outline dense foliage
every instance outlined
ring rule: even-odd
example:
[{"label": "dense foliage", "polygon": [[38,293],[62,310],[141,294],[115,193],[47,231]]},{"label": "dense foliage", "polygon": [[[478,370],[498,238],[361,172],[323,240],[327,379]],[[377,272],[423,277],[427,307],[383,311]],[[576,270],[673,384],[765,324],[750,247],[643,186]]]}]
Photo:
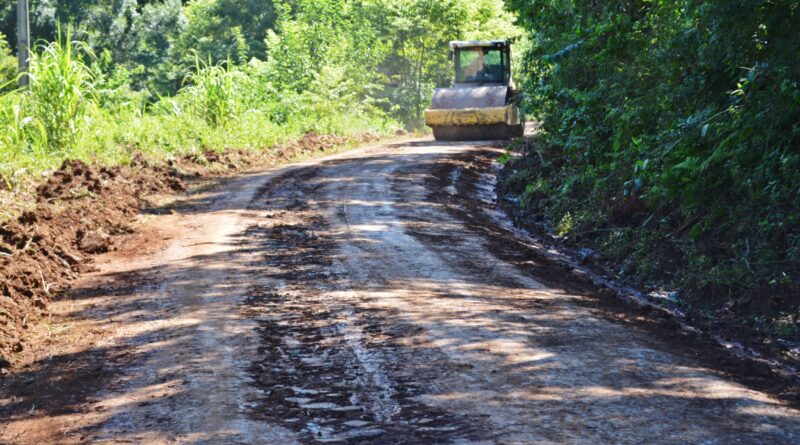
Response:
[{"label": "dense foliage", "polygon": [[582,244],[591,243],[607,256],[624,262],[622,274],[655,277],[685,286],[684,303],[722,305],[729,311],[765,313],[783,329],[796,330],[800,257],[800,3],[790,0],[624,0],[616,2],[535,0],[508,0],[533,42],[527,57],[527,111],[542,119],[542,134],[533,142],[510,183],[524,192],[523,204],[542,212],[554,233]]},{"label": "dense foliage", "polygon": [[[4,185],[15,187],[21,179],[52,167],[69,157],[123,163],[135,153],[159,155],[196,150],[220,149],[228,147],[262,149],[307,132],[338,133],[393,131],[401,126],[417,129],[434,86],[449,83],[451,74],[447,43],[451,39],[508,36],[518,33],[500,0],[361,0],[191,0],[30,0],[32,39],[37,42],[31,62],[31,89],[6,93],[0,98],[0,172]],[[0,37],[0,85],[13,85],[16,76],[11,48]],[[0,33],[16,35],[14,1],[0,6]]]},{"label": "dense foliage", "polygon": [[14,87],[13,82],[17,72],[17,61],[16,57],[12,56],[6,37],[0,32],[0,91],[6,90]]}]

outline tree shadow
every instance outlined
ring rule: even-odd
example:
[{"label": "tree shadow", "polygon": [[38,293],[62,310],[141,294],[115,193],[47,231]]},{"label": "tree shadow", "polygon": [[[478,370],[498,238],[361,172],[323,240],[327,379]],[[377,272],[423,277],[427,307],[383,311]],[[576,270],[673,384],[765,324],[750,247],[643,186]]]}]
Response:
[{"label": "tree shadow", "polygon": [[[130,332],[116,344],[103,344],[49,358],[3,382],[4,404],[0,410],[4,424],[77,415],[90,408],[108,411],[52,437],[52,441],[143,440],[170,435],[184,443],[234,443],[248,440],[244,431],[186,420],[173,423],[202,386],[214,387],[235,351],[202,351],[202,336],[213,336],[215,345],[241,345],[241,332],[215,331],[205,320],[246,320],[260,341],[255,358],[244,369],[256,394],[230,407],[249,419],[295,432],[302,442],[337,439],[347,443],[444,443],[474,440],[507,443],[522,437],[548,442],[640,443],[643,437],[654,443],[787,443],[800,437],[798,415],[757,392],[726,381],[730,369],[715,370],[716,355],[696,356],[707,344],[667,338],[642,325],[659,321],[626,322],[630,309],[594,298],[592,290],[569,279],[538,256],[520,253],[524,246],[442,190],[450,171],[441,168],[459,145],[401,144],[410,150],[289,168],[280,174],[256,174],[230,181],[223,189],[192,196],[172,209],[185,215],[246,210],[260,219],[221,243],[225,248],[214,254],[194,255],[166,264],[97,276],[105,285],[74,288],[66,298],[107,303],[83,306],[71,316],[89,320],[100,331],[122,325]],[[262,184],[248,208],[238,208],[230,198],[255,182]],[[165,350],[185,353],[173,361],[153,358]],[[193,294],[192,307],[170,297],[177,292]],[[215,410],[211,397],[193,401],[204,410]]]}]

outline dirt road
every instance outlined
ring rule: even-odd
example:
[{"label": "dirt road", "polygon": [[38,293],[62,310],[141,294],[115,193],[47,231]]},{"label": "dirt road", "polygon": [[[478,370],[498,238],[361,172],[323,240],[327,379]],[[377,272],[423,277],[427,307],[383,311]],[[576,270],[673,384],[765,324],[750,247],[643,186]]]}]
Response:
[{"label": "dirt road", "polygon": [[151,215],[127,248],[102,258],[100,270],[84,278],[59,309],[73,320],[61,329],[74,339],[65,349],[4,386],[2,443],[387,443],[618,443],[777,444],[800,443],[800,414],[762,392],[735,381],[692,347],[682,348],[672,334],[659,335],[641,326],[649,321],[625,313],[616,302],[604,301],[567,271],[548,265],[528,243],[492,220],[491,161],[501,152],[488,144],[444,144],[423,140],[361,149],[268,172],[243,176],[186,200],[171,213]]}]

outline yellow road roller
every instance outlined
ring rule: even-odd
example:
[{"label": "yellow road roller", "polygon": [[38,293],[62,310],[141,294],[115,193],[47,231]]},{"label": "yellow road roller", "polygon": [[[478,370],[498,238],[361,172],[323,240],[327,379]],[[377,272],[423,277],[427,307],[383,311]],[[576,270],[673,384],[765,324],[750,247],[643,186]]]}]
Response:
[{"label": "yellow road roller", "polygon": [[509,139],[522,136],[524,132],[524,124],[521,119],[518,102],[520,97],[514,86],[511,76],[510,51],[510,44],[502,39],[491,41],[450,41],[451,56],[454,63],[455,80],[453,88],[435,88],[431,107],[424,112],[425,125],[431,127],[436,140],[482,140]]}]

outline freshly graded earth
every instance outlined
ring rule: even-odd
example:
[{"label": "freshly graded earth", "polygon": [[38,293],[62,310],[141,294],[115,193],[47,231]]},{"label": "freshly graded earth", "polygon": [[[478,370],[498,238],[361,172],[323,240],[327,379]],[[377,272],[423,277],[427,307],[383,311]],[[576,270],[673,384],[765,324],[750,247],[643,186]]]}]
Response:
[{"label": "freshly graded earth", "polygon": [[389,444],[441,443],[556,444],[566,443],[787,444],[800,442],[800,411],[780,399],[783,390],[765,369],[732,359],[706,339],[685,334],[673,319],[629,308],[568,269],[550,262],[532,242],[499,222],[493,203],[493,161],[502,151],[492,144],[435,143],[427,139],[357,149],[344,154],[229,179],[168,209],[143,216],[136,232],[115,243],[121,247],[98,258],[98,271],[82,276],[66,298],[55,303],[52,321],[37,328],[43,344],[39,359],[2,381],[0,444],[132,443],[165,444],[312,443],[362,443]]}]

